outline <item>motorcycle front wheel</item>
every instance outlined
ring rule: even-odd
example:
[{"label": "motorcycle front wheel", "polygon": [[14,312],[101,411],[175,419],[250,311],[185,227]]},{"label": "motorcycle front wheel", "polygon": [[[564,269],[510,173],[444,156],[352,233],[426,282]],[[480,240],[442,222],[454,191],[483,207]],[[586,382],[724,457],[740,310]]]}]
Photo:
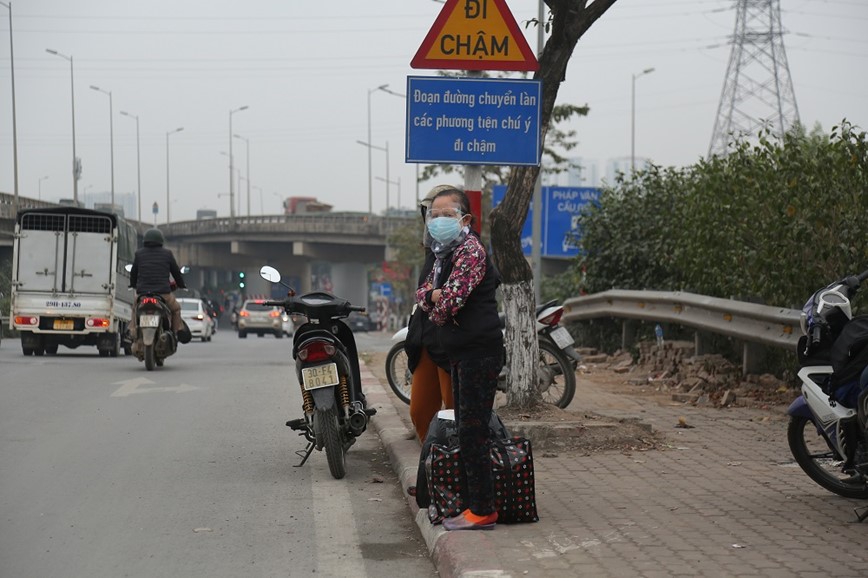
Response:
[{"label": "motorcycle front wheel", "polygon": [[543,402],[555,405],[561,408],[566,408],[574,398],[576,385],[575,371],[570,360],[565,357],[557,346],[545,340],[539,340],[539,354],[540,358],[538,369],[537,384]]},{"label": "motorcycle front wheel", "polygon": [[144,352],[144,360],[147,371],[154,371],[156,364],[156,360],[155,349],[153,344],[145,346]]},{"label": "motorcycle front wheel", "polygon": [[313,416],[313,422],[315,434],[318,440],[321,440],[325,451],[330,472],[335,479],[342,479],[346,474],[346,447],[343,442],[340,430],[336,409],[333,407],[327,410],[316,410]]},{"label": "motorcycle front wheel", "polygon": [[401,341],[393,346],[387,355],[386,362],[386,369],[387,379],[392,390],[400,400],[407,404],[410,403],[412,379],[412,374],[409,369],[408,364],[408,358],[404,346],[405,342]]},{"label": "motorcycle front wheel", "polygon": [[822,487],[833,493],[847,498],[858,499],[868,499],[868,486],[861,477],[854,477],[841,471],[842,459],[839,454],[830,447],[825,438],[810,419],[804,416],[791,416],[788,428],[788,442],[793,456],[800,467],[811,479]]}]

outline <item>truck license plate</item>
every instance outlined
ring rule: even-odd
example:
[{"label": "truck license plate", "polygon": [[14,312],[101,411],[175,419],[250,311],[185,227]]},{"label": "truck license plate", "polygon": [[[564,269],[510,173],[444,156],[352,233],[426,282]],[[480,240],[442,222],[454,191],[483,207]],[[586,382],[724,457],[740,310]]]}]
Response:
[{"label": "truck license plate", "polygon": [[156,315],[141,315],[139,318],[139,325],[142,327],[158,327],[160,320],[160,316]]},{"label": "truck license plate", "polygon": [[74,320],[70,319],[55,319],[53,323],[53,330],[74,330]]},{"label": "truck license plate", "polygon": [[571,335],[565,327],[559,327],[550,333],[550,335],[555,342],[559,348],[564,349],[574,344],[574,340]]},{"label": "truck license plate", "polygon": [[302,378],[304,389],[309,390],[336,385],[339,383],[337,368],[336,363],[330,363],[324,365],[302,368]]}]

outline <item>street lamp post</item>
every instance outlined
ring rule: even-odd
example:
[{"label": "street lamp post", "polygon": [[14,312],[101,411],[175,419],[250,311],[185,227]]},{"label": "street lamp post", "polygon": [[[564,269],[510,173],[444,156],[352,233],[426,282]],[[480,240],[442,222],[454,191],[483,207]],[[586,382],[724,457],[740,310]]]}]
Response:
[{"label": "street lamp post", "polygon": [[171,203],[170,196],[170,174],[169,167],[170,169],[169,158],[169,136],[184,130],[183,126],[171,131],[166,132],[166,198],[167,196],[166,205],[166,225],[170,224],[170,207]]},{"label": "street lamp post", "polygon": [[233,158],[233,141],[232,116],[236,113],[248,109],[248,105],[245,105],[229,111],[229,149],[230,171],[229,175],[230,195],[230,220],[232,225],[234,225],[235,219],[235,204],[233,174],[234,167]]},{"label": "street lamp post", "polygon": [[[383,151],[386,153],[386,180],[388,181],[389,169],[388,146],[388,142],[386,142],[386,146],[382,147],[365,142],[361,141],[357,141],[357,143],[367,147],[369,151],[369,157],[370,157],[372,149]],[[386,202],[386,213],[388,213],[389,197],[389,191],[388,182],[386,190],[387,195]],[[369,197],[369,215],[372,215],[371,200]]]},{"label": "street lamp post", "polygon": [[11,84],[12,123],[13,133],[13,161],[14,183],[14,197],[13,214],[17,214],[19,205],[18,159],[17,136],[17,122],[15,92],[14,58],[13,39],[12,14],[12,3],[0,2],[0,4],[8,9],[9,15],[10,56]]},{"label": "street lamp post", "polygon": [[639,73],[632,74],[631,106],[631,171],[635,171],[635,91],[636,79],[642,76],[649,74],[655,70],[653,67],[646,69]]},{"label": "street lamp post", "polygon": [[76,153],[75,119],[74,96],[74,64],[72,55],[67,56],[55,50],[50,49],[46,49],[46,52],[57,56],[66,60],[70,63],[71,95],[72,121],[72,130],[73,176],[73,199],[76,206],[78,206],[78,187],[77,183],[80,175],[80,165]]},{"label": "street lamp post", "polygon": [[367,142],[363,143],[360,142],[368,147],[368,182],[369,204],[369,216],[372,216],[373,212],[372,207],[372,192],[373,188],[372,167],[372,148],[371,144],[372,139],[371,132],[371,96],[373,92],[385,90],[388,86],[388,84],[384,84],[375,88],[367,90]]},{"label": "street lamp post", "polygon": [[137,151],[137,181],[138,185],[137,198],[137,219],[142,223],[141,200],[141,181],[140,158],[140,148],[139,125],[139,117],[123,111],[119,111],[121,115],[135,119],[136,123]]},{"label": "street lamp post", "polygon": [[[389,180],[386,178],[376,177],[377,180],[387,183],[387,191],[388,189],[388,185],[397,185],[397,194],[396,209],[400,211],[401,207],[401,182],[399,177],[395,180]],[[387,204],[389,197],[387,192]]]},{"label": "street lamp post", "polygon": [[47,180],[50,176],[43,176],[38,179],[38,200],[41,200],[41,184],[43,180]]},{"label": "street lamp post", "polygon": [[263,191],[262,187],[256,186],[252,186],[253,189],[257,189],[259,190],[260,210],[260,215],[264,215],[263,196]]},{"label": "street lamp post", "polygon": [[112,210],[114,213],[115,205],[115,192],[114,169],[113,140],[113,107],[112,92],[104,90],[91,84],[90,88],[101,93],[108,95],[110,107],[110,155],[111,177],[111,202]]},{"label": "street lamp post", "polygon": [[246,147],[246,171],[247,193],[247,216],[250,217],[251,215],[251,209],[250,202],[251,204],[250,190],[251,186],[250,179],[250,143],[249,139],[239,135],[235,134],[232,136],[241,140],[245,141]]}]

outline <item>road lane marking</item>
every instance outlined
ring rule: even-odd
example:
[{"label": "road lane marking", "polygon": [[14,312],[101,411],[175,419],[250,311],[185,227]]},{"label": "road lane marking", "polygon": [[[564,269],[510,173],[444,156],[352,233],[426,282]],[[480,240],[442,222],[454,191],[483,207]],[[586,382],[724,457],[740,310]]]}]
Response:
[{"label": "road lane marking", "polygon": [[202,388],[186,384],[182,384],[172,387],[168,386],[148,387],[140,387],[145,385],[156,383],[149,379],[141,377],[113,383],[121,386],[116,391],[111,394],[111,397],[125,397],[136,394],[147,393],[184,393],[201,389]]}]

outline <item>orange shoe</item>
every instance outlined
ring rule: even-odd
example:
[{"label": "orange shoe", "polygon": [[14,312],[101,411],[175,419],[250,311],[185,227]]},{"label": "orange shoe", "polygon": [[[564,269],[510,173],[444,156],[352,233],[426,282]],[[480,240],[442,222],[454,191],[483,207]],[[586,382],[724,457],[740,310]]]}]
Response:
[{"label": "orange shoe", "polygon": [[475,515],[468,509],[463,512],[458,516],[444,520],[443,525],[444,529],[448,531],[459,530],[494,530],[498,516],[496,511],[490,514],[483,516]]}]

